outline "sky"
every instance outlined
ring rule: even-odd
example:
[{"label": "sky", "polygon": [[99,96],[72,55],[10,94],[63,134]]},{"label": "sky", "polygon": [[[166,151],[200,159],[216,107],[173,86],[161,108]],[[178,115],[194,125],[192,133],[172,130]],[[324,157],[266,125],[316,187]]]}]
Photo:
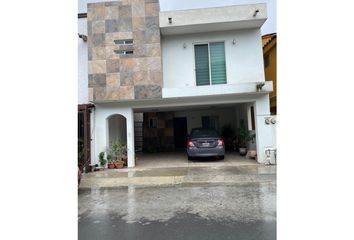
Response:
[{"label": "sky", "polygon": [[[276,0],[160,0],[160,11],[167,11],[187,9],[200,8],[215,7],[222,6],[235,5],[248,4],[263,3],[267,3],[267,7],[268,17],[267,21],[265,22],[261,29],[262,35],[276,32]],[[92,2],[104,2],[109,0],[78,0],[78,12],[81,13],[87,12],[86,8],[86,4]]]}]

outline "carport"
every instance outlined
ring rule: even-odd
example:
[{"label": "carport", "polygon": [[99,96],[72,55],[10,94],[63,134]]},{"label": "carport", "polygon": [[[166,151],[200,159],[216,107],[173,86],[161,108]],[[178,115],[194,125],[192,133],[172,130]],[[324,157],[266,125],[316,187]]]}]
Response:
[{"label": "carport", "polygon": [[[254,159],[249,159],[238,154],[236,146],[234,143],[234,138],[241,121],[244,121],[249,130],[255,132],[254,103],[252,102],[244,103],[233,103],[206,105],[169,107],[138,109],[134,109],[135,135],[136,167],[154,167],[158,166],[163,167],[188,166],[215,166],[222,165],[255,164],[258,162]],[[225,156],[225,160],[220,160],[211,158],[205,159],[197,159],[193,161],[187,161],[186,149],[187,136],[193,128],[202,128],[214,128],[223,136],[229,136],[225,141],[227,148]],[[256,150],[256,140],[248,146],[250,150]]]},{"label": "carport", "polygon": [[[272,127],[269,123],[269,102],[268,95],[261,92],[256,92],[251,94],[228,94],[212,96],[203,96],[144,100],[131,102],[127,101],[118,103],[96,103],[94,127],[94,151],[93,156],[97,156],[101,151],[105,151],[109,147],[112,140],[118,139],[126,139],[128,160],[128,167],[134,167],[144,161],[154,163],[154,161],[159,162],[159,156],[165,156],[164,154],[181,152],[185,153],[186,139],[192,128],[208,127],[217,129],[221,135],[225,126],[229,126],[235,132],[238,127],[242,119],[249,131],[254,131],[255,137],[254,142],[249,145],[248,148],[257,152],[257,160],[252,160],[262,164],[267,162],[266,150],[274,146]],[[112,116],[119,116],[119,120],[109,121]],[[93,158],[92,164],[98,163],[98,158]],[[229,160],[228,155],[230,154],[228,149],[225,158]],[[172,161],[165,160],[167,164]],[[176,159],[180,159],[178,153]],[[144,157],[150,155],[154,157]],[[188,161],[186,156],[184,161]],[[233,156],[237,156],[236,152]]]}]

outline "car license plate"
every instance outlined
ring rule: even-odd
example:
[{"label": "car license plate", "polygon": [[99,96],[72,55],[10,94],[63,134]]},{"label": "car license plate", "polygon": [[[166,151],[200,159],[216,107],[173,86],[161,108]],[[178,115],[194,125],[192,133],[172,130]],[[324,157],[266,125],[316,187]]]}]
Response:
[{"label": "car license plate", "polygon": [[208,147],[209,145],[209,143],[202,143],[203,148],[204,147]]}]

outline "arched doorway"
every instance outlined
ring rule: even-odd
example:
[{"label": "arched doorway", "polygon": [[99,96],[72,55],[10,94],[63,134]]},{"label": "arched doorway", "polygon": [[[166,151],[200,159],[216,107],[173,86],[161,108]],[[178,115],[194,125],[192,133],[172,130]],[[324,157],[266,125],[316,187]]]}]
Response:
[{"label": "arched doorway", "polygon": [[115,114],[110,116],[107,118],[107,147],[111,148],[113,144],[118,142],[122,144],[127,144],[127,122],[125,117],[119,114]]}]

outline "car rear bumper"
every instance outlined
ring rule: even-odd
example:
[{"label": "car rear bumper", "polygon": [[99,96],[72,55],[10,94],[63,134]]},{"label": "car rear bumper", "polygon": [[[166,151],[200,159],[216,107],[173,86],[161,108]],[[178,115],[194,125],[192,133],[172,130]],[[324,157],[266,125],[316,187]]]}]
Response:
[{"label": "car rear bumper", "polygon": [[222,148],[187,148],[187,153],[189,157],[205,157],[220,156],[224,156],[225,154],[225,149],[224,147]]}]

